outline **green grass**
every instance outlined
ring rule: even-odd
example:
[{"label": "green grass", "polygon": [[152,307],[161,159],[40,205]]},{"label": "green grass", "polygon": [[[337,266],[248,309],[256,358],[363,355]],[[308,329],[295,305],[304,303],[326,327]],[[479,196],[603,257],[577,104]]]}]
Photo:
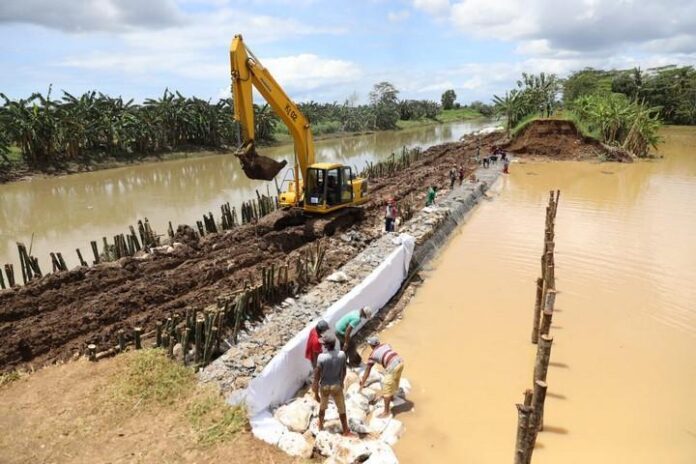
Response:
[{"label": "green grass", "polygon": [[233,407],[227,404],[215,390],[215,386],[210,388],[202,388],[199,393],[189,404],[186,411],[187,418],[197,436],[198,442],[203,445],[210,445],[228,438],[245,428],[248,423],[245,409],[240,406]]},{"label": "green grass", "polygon": [[517,136],[524,131],[525,128],[532,122],[539,119],[542,119],[542,116],[537,113],[525,116],[522,120],[520,120],[516,126],[511,129],[510,134],[513,138]]},{"label": "green grass", "polygon": [[170,405],[190,393],[195,386],[196,380],[194,372],[190,369],[180,364],[175,363],[168,359],[164,351],[160,349],[149,349],[135,352],[131,354],[124,372],[115,384],[113,390],[113,397],[117,403],[139,404],[144,406],[157,405],[163,406]]},{"label": "green grass", "polygon": [[1,388],[9,384],[18,380],[22,377],[22,373],[19,373],[21,372],[14,370],[16,371],[11,371],[6,373],[0,374],[0,388]]},{"label": "green grass", "polygon": [[436,118],[442,122],[449,122],[463,120],[474,119],[483,117],[479,112],[473,109],[469,108],[461,108],[457,109],[443,110]]},{"label": "green grass", "polygon": [[180,410],[196,436],[199,443],[206,446],[227,439],[248,426],[246,411],[242,406],[229,406],[220,395],[216,387],[210,386],[202,387],[197,384],[196,376],[193,370],[169,359],[162,349],[145,349],[123,355],[124,366],[119,372],[104,406],[114,411],[131,411],[140,407],[156,417],[159,408]]}]

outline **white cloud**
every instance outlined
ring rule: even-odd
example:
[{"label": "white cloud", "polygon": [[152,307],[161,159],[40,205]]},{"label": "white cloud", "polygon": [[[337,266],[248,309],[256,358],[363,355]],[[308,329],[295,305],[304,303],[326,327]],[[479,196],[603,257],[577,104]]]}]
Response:
[{"label": "white cloud", "polygon": [[282,86],[299,90],[306,90],[334,84],[354,82],[362,75],[361,70],[354,64],[348,61],[333,59],[325,59],[313,54],[301,54],[299,55],[268,59],[262,60],[262,64],[274,75]]},{"label": "white cloud", "polygon": [[410,11],[408,10],[401,10],[399,11],[392,11],[388,12],[387,17],[388,21],[390,22],[394,22],[394,23],[403,21],[409,18],[410,16]]},{"label": "white cloud", "polygon": [[0,3],[0,23],[30,23],[50,28],[73,32],[94,31],[118,31],[139,28],[161,28],[183,23],[183,16],[173,0],[99,0],[24,0],[18,1],[6,0]]},{"label": "white cloud", "polygon": [[430,14],[435,15],[442,15],[446,14],[449,10],[450,6],[449,0],[413,0],[413,4],[414,8],[422,10]]},{"label": "white cloud", "polygon": [[514,0],[461,0],[450,2],[443,0],[414,0],[413,6],[429,13],[435,18],[442,19],[445,12],[453,27],[463,33],[486,39],[499,39],[518,42],[518,51],[532,55],[559,52],[603,53],[607,55],[627,47],[650,50],[663,45],[663,52],[677,51],[683,53],[696,53],[696,3],[692,0],[663,0],[659,2],[641,2],[630,0],[570,0],[562,2],[555,0],[529,0],[525,2]]}]

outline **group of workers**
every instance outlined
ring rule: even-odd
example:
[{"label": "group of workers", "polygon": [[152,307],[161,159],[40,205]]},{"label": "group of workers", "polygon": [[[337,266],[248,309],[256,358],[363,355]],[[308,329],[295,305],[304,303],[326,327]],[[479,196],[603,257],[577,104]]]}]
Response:
[{"label": "group of workers", "polygon": [[[321,431],[324,426],[324,419],[329,399],[333,399],[339,414],[343,435],[351,435],[348,425],[345,403],[344,384],[348,366],[358,366],[362,364],[362,359],[358,352],[354,337],[356,331],[360,324],[370,319],[373,315],[372,308],[364,307],[350,312],[339,319],[332,331],[326,320],[320,320],[310,332],[306,345],[305,356],[311,363],[314,370],[312,388],[315,398],[319,403],[318,426]],[[384,409],[380,417],[388,417],[391,413],[391,402],[398,389],[404,365],[402,358],[387,344],[381,343],[375,335],[366,340],[372,350],[369,356],[359,385],[361,389],[365,386],[372,368],[376,364],[380,364],[384,370],[382,385],[382,396],[384,403]]]}]

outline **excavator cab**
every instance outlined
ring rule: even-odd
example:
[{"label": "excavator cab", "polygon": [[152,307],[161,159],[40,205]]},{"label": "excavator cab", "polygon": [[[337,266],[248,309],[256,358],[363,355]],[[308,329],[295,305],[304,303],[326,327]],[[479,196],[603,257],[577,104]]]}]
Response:
[{"label": "excavator cab", "polygon": [[350,167],[335,163],[317,163],[310,166],[307,170],[304,209],[309,212],[326,213],[343,207],[347,205],[354,205],[366,201],[367,180],[363,179],[356,179]]}]

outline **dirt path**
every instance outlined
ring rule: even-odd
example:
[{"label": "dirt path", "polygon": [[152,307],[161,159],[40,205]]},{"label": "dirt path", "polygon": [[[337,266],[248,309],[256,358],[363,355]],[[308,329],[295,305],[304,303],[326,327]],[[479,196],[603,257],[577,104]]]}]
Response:
[{"label": "dirt path", "polygon": [[51,366],[0,388],[0,445],[3,463],[11,464],[48,462],[57,463],[91,462],[96,463],[145,463],[156,462],[179,463],[214,462],[239,463],[300,463],[278,449],[255,439],[250,432],[241,431],[226,439],[211,445],[201,444],[183,413],[184,407],[172,407],[137,404],[124,413],[111,411],[103,406],[110,401],[110,388],[125,371],[128,355],[93,364],[82,360],[62,365]]},{"label": "dirt path", "polygon": [[[141,326],[147,331],[153,329],[156,322],[188,306],[202,307],[215,302],[216,296],[242,287],[245,282],[259,280],[260,268],[274,263],[281,264],[293,259],[319,237],[313,228],[304,226],[289,227],[279,231],[256,225],[244,225],[224,234],[212,234],[199,239],[188,229],[180,229],[175,240],[184,244],[169,254],[152,255],[147,259],[125,258],[115,262],[53,274],[19,289],[0,291],[0,336],[5,341],[0,347],[0,370],[5,371],[30,364],[37,366],[77,356],[89,342],[102,347],[116,344],[116,331]],[[371,201],[365,205],[366,219],[351,228],[360,232],[364,240],[347,243],[340,239],[340,232],[333,237],[325,238],[326,250],[325,264],[327,271],[335,269],[360,252],[365,245],[381,234],[383,208],[388,197],[394,196],[399,200],[411,195],[417,206],[422,205],[427,185],[435,185],[446,191],[449,183],[448,172],[450,168],[466,163],[474,153],[476,141],[470,138],[465,141],[430,147],[419,161],[389,177],[370,180]],[[482,149],[486,151],[497,135],[484,137]]]}]

